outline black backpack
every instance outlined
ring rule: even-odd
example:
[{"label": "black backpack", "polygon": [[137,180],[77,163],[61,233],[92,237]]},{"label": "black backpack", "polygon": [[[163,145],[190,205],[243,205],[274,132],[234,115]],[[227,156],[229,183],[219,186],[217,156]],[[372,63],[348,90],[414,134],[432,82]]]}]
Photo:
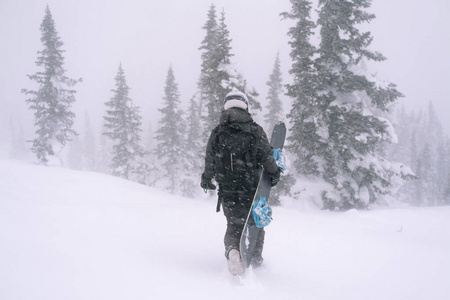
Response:
[{"label": "black backpack", "polygon": [[257,124],[252,121],[247,123],[228,123],[219,125],[219,129],[216,138],[216,156],[217,158],[215,168],[216,180],[220,185],[226,189],[237,190],[243,189],[245,190],[254,189],[257,185],[259,178],[259,166],[257,160],[257,140],[259,128]]}]

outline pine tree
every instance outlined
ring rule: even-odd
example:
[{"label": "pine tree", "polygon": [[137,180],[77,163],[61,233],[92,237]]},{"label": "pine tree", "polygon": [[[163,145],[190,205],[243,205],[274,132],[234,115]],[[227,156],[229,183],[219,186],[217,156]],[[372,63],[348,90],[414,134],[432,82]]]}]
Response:
[{"label": "pine tree", "polygon": [[267,106],[266,104],[267,113],[264,117],[267,131],[271,130],[278,121],[284,120],[283,106],[280,97],[283,91],[282,80],[281,68],[280,63],[279,52],[276,57],[273,69],[268,81],[267,80],[266,84],[269,88],[267,98]]},{"label": "pine tree", "polygon": [[196,175],[196,173],[201,174],[201,155],[204,150],[201,145],[201,137],[200,114],[200,108],[196,96],[193,96],[190,101],[190,104],[188,109],[189,113],[186,121],[187,121],[186,149],[187,151],[190,168]]},{"label": "pine tree", "polygon": [[32,151],[41,163],[46,164],[49,156],[57,154],[62,147],[77,134],[72,127],[76,115],[71,111],[71,107],[75,100],[73,87],[78,81],[69,78],[65,75],[63,51],[61,48],[63,44],[58,35],[52,15],[47,5],[45,12],[45,16],[40,28],[42,34],[41,39],[44,49],[38,52],[39,56],[35,64],[39,67],[43,67],[44,70],[28,76],[31,80],[36,82],[39,86],[38,90],[33,90],[23,89],[22,92],[30,96],[26,101],[30,109],[34,111],[36,134],[36,138],[32,140]]},{"label": "pine tree", "polygon": [[90,117],[87,111],[85,114],[85,125],[84,136],[82,144],[83,157],[84,163],[84,169],[92,171],[96,170],[97,150],[95,136],[93,130],[91,126]]},{"label": "pine tree", "polygon": [[172,193],[176,192],[179,185],[182,181],[183,172],[186,168],[184,142],[185,124],[183,118],[183,113],[180,107],[180,95],[172,67],[170,66],[166,77],[164,92],[164,107],[158,110],[163,114],[159,122],[159,127],[156,138],[158,142],[156,153],[163,172],[161,178],[168,178],[167,190]]},{"label": "pine tree", "polygon": [[223,9],[219,23],[218,32],[218,52],[216,56],[220,58],[219,71],[219,81],[223,91],[220,94],[219,113],[222,109],[222,101],[228,92],[235,90],[244,92],[247,96],[249,103],[249,107],[252,111],[253,118],[258,114],[255,110],[261,110],[262,108],[260,103],[257,99],[259,93],[253,88],[248,88],[247,81],[237,69],[232,66],[231,57],[235,55],[231,53],[231,40],[229,37],[229,31],[225,21],[225,13]]},{"label": "pine tree", "polygon": [[114,95],[109,101],[104,104],[108,107],[106,112],[104,130],[103,134],[109,138],[113,142],[112,153],[112,162],[110,166],[113,175],[127,179],[131,179],[139,182],[144,183],[148,172],[148,167],[142,159],[146,153],[142,147],[140,135],[142,131],[141,127],[142,125],[139,107],[133,105],[132,101],[129,97],[129,88],[127,84],[125,75],[121,65],[119,65],[118,73],[115,78],[115,83],[116,89],[112,90]]},{"label": "pine tree", "polygon": [[17,130],[11,118],[10,123],[10,142],[11,146],[10,151],[10,157],[16,159],[22,159],[26,157],[27,151],[23,128],[20,124],[19,126],[19,130]]},{"label": "pine tree", "polygon": [[202,115],[204,131],[203,132],[203,138],[205,142],[212,129],[216,126],[223,108],[223,100],[227,93],[234,89],[240,90],[246,94],[249,100],[249,106],[253,109],[261,109],[261,106],[257,99],[258,94],[255,89],[251,89],[247,87],[247,83],[243,76],[231,65],[231,58],[233,55],[231,52],[231,40],[229,37],[229,31],[225,22],[225,13],[223,10],[218,23],[215,6],[211,5],[208,14],[208,19],[206,23],[203,27],[206,31],[206,35],[199,50],[202,50],[202,63],[200,79],[198,84],[201,98],[200,104],[202,109],[206,108],[205,115]]},{"label": "pine tree", "polygon": [[201,103],[200,101],[201,108],[206,108],[206,115],[202,116],[204,123],[204,129],[203,138],[206,140],[210,132],[217,122],[220,112],[220,106],[221,100],[220,96],[224,93],[220,84],[220,80],[218,78],[218,69],[220,64],[220,60],[217,54],[219,52],[218,37],[218,26],[215,6],[212,4],[208,12],[207,21],[203,28],[206,32],[206,35],[199,49],[202,51],[201,59],[202,57],[201,73],[199,83],[198,83],[200,94]]},{"label": "pine tree", "polygon": [[402,107],[395,129],[398,134],[398,144],[394,145],[390,153],[391,157],[410,166],[416,175],[415,179],[403,186],[401,190],[401,195],[405,202],[415,205],[438,205],[446,203],[450,190],[449,171],[449,160],[448,137],[444,136],[441,123],[437,116],[431,101],[427,111],[420,110],[419,112],[406,112]]},{"label": "pine tree", "polygon": [[393,178],[407,176],[401,172],[396,172],[397,165],[391,164],[382,155],[384,146],[392,140],[392,125],[388,120],[390,107],[401,95],[392,83],[384,87],[377,84],[364,68],[365,60],[381,61],[385,58],[379,53],[367,50],[373,38],[369,32],[361,33],[355,25],[371,21],[375,16],[363,10],[371,6],[368,0],[349,1],[333,0],[319,0],[320,9],[318,19],[320,43],[316,49],[309,41],[314,25],[309,19],[311,7],[311,1],[292,0],[293,8],[292,12],[283,16],[298,20],[297,26],[290,30],[293,64],[291,72],[294,78],[294,83],[288,86],[288,95],[294,98],[294,103],[289,116],[291,124],[291,134],[289,147],[295,154],[294,167],[301,174],[320,177],[332,187],[322,190],[323,208],[334,209],[365,208],[383,195],[388,194],[392,187]]},{"label": "pine tree", "polygon": [[202,137],[199,102],[196,94],[191,98],[188,110],[188,115],[186,121],[186,137],[184,141],[184,150],[183,154],[186,159],[186,168],[184,171],[184,178],[181,183],[182,195],[191,198],[195,196],[195,189],[198,188],[198,184],[195,178],[199,178],[202,172],[201,165],[204,152],[202,145]]},{"label": "pine tree", "polygon": [[104,119],[102,127],[103,129],[98,139],[99,141],[99,150],[98,159],[96,163],[96,171],[101,173],[110,174],[110,167],[112,159],[113,147],[113,141],[108,138],[103,132],[106,127],[105,127],[107,122]]},{"label": "pine tree", "polygon": [[304,0],[291,0],[292,8],[290,12],[281,14],[285,18],[297,21],[296,25],[290,29],[288,33],[291,38],[290,44],[292,49],[290,55],[292,59],[293,63],[290,73],[293,77],[293,83],[287,85],[287,95],[293,99],[293,104],[288,117],[291,125],[287,149],[294,157],[294,168],[299,174],[320,176],[319,164],[324,156],[324,149],[326,146],[326,141],[328,137],[319,130],[324,122],[321,118],[319,111],[322,105],[319,100],[326,103],[326,95],[321,96],[325,99],[320,99],[318,94],[322,88],[317,74],[313,57],[317,51],[310,41],[315,27],[314,22],[310,20],[311,8],[311,2]]},{"label": "pine tree", "polygon": [[68,167],[75,170],[79,170],[83,169],[83,162],[82,147],[79,136],[75,136],[68,146],[67,159],[66,157]]},{"label": "pine tree", "polygon": [[448,174],[449,163],[450,159],[449,158],[448,139],[447,137],[440,140],[436,147],[438,149],[436,150],[437,154],[436,161],[437,161],[436,166],[436,173],[437,175],[436,184],[437,192],[436,190],[437,198],[435,202],[438,206],[446,203],[447,192],[448,192],[450,185]]}]

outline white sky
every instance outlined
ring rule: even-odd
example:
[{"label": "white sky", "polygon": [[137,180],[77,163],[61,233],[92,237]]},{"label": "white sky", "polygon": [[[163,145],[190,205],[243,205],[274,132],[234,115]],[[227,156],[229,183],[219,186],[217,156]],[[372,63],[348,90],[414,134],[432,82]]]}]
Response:
[{"label": "white sky", "polygon": [[[33,84],[25,75],[36,72],[35,62],[38,51],[42,49],[39,27],[42,21],[46,4],[50,6],[59,36],[64,43],[66,69],[68,77],[84,79],[77,87],[75,111],[81,117],[77,124],[79,132],[83,130],[82,118],[86,110],[90,112],[91,120],[101,120],[104,112],[104,104],[112,95],[111,91],[119,63],[123,66],[131,92],[130,96],[141,108],[147,122],[162,103],[164,83],[169,65],[173,66],[183,102],[187,103],[195,91],[200,69],[200,53],[198,49],[205,34],[203,27],[210,4],[214,3],[219,14],[224,7],[232,41],[233,62],[250,84],[260,92],[261,102],[266,98],[266,82],[272,70],[276,54],[279,50],[285,81],[288,81],[289,59],[290,49],[286,33],[291,24],[280,20],[279,13],[290,9],[290,2],[286,0],[224,0],[220,1],[204,0],[167,0],[163,1],[147,0],[111,1],[101,0],[0,0],[0,104],[8,109],[0,111],[0,136],[6,132],[11,119],[26,128],[30,126],[30,114],[24,103],[26,96],[19,92],[23,88],[34,88]],[[450,7],[449,0],[375,0],[370,11],[378,16],[368,27],[375,38],[371,48],[382,53],[389,59],[370,68],[374,73],[378,72],[380,79],[396,83],[405,97],[402,101],[408,107],[426,107],[428,102],[432,100],[448,132],[450,120],[446,120],[447,99],[446,82],[450,74],[450,61],[446,58],[450,51],[449,30],[447,15]]]}]

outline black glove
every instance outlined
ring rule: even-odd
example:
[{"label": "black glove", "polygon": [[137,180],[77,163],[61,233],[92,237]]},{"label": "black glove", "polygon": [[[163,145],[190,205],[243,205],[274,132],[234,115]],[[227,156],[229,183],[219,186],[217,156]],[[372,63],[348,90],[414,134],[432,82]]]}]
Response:
[{"label": "black glove", "polygon": [[281,170],[282,169],[278,168],[277,173],[273,174],[270,174],[271,178],[270,177],[271,183],[271,187],[273,187],[277,185],[280,180],[280,176]]},{"label": "black glove", "polygon": [[202,173],[200,186],[205,190],[215,190],[216,188],[216,187],[211,181],[211,179],[207,179],[204,175]]}]

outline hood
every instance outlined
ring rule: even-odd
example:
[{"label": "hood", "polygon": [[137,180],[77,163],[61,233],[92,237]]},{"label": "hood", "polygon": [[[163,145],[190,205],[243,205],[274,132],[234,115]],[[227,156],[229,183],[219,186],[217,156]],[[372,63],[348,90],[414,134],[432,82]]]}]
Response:
[{"label": "hood", "polygon": [[220,117],[220,124],[233,123],[244,123],[253,122],[253,120],[250,113],[244,109],[236,107],[233,107],[223,111]]}]

